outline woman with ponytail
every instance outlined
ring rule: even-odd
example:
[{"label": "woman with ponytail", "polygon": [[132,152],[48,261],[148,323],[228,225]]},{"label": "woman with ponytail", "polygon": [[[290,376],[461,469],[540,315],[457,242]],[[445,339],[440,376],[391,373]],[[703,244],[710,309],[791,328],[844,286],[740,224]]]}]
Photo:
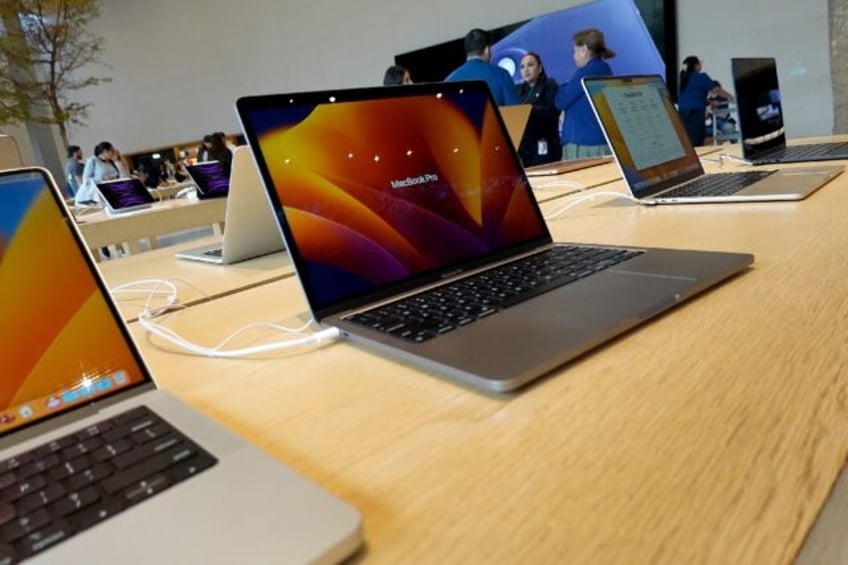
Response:
[{"label": "woman with ponytail", "polygon": [[733,99],[732,95],[724,89],[706,73],[701,70],[701,63],[697,56],[689,56],[684,59],[679,79],[678,110],[687,133],[694,147],[704,145],[706,134],[706,110],[709,97],[720,96],[729,100]]}]

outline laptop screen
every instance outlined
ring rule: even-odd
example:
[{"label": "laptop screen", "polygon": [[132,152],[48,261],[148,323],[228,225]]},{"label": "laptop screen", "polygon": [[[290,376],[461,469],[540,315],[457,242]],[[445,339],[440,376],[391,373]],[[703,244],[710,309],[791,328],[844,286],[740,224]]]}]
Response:
[{"label": "laptop screen", "polygon": [[198,197],[202,199],[209,198],[224,197],[228,195],[230,180],[230,167],[218,161],[204,161],[186,167],[188,174],[197,187]]},{"label": "laptop screen", "polygon": [[135,178],[124,178],[111,181],[105,181],[97,184],[98,189],[112,210],[123,210],[148,205],[154,203],[154,198],[140,180]]},{"label": "laptop screen", "polygon": [[485,82],[432,84],[245,98],[238,100],[239,115],[277,213],[284,212],[282,229],[313,312],[325,309],[340,311],[343,303],[387,293],[443,277],[530,244],[551,238]]},{"label": "laptop screen", "polygon": [[50,188],[45,174],[39,170],[0,171],[0,328],[4,353],[0,358],[0,370],[3,376],[0,388],[0,434],[44,420],[123,389],[146,378],[122,325],[116,321],[116,313],[106,299],[93,273],[94,268],[68,226],[73,223],[63,212],[64,208]]},{"label": "laptop screen", "polygon": [[731,63],[738,110],[744,155],[746,159],[753,159],[770,150],[785,147],[786,141],[776,63],[774,58],[732,58]]},{"label": "laptop screen", "polygon": [[639,76],[595,77],[583,79],[584,88],[623,175],[635,197],[645,197],[704,173],[699,159],[688,137],[663,79],[658,75],[641,75]]}]

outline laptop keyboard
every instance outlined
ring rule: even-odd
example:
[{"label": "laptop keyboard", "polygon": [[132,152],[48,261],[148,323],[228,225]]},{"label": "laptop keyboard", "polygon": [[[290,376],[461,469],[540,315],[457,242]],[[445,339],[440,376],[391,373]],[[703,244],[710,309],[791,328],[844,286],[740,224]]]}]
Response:
[{"label": "laptop keyboard", "polygon": [[527,257],[393,303],[347,317],[346,319],[379,331],[397,336],[412,342],[423,342],[490,315],[540,294],[575,281],[639,255],[643,251],[577,246],[556,246]]},{"label": "laptop keyboard", "polygon": [[764,158],[769,159],[791,158],[789,159],[811,159],[819,157],[826,157],[830,155],[848,155],[848,144],[841,142],[833,143],[811,144],[807,145],[787,146],[774,156],[768,155]]},{"label": "laptop keyboard", "polygon": [[725,196],[734,194],[776,172],[776,170],[757,170],[732,173],[718,173],[703,175],[675,189],[663,193],[658,197],[665,198],[711,196]]},{"label": "laptop keyboard", "polygon": [[146,407],[141,406],[0,462],[0,563],[12,563],[47,549],[92,526],[214,465],[217,460]]},{"label": "laptop keyboard", "polygon": [[210,249],[203,252],[204,256],[221,258],[222,256],[223,249],[221,248],[217,248],[213,249]]}]

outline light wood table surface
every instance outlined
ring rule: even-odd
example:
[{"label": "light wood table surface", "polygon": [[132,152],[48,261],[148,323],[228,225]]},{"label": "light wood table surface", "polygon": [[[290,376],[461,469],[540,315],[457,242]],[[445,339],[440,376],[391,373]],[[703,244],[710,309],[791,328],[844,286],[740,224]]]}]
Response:
[{"label": "light wood table surface", "polygon": [[[364,517],[366,548],[361,558],[368,563],[789,563],[799,549],[848,453],[848,309],[845,213],[848,203],[848,173],[802,202],[644,207],[621,201],[591,201],[549,224],[558,240],[752,252],[757,261],[751,270],[585,356],[516,395],[489,396],[341,341],[243,360],[216,360],[179,353],[130,325],[160,384],[360,509]],[[246,323],[267,321],[298,325],[306,318],[306,306],[295,278],[287,278],[174,313],[162,322],[194,341],[210,345]],[[266,331],[256,331],[236,345],[279,339]],[[608,189],[624,190],[619,181]]]},{"label": "light wood table surface", "polygon": [[[174,253],[218,242],[222,239],[217,236],[209,236],[188,242],[114,260],[102,262],[98,265],[109,289],[137,281],[157,279],[167,279],[177,287],[181,305],[189,306],[294,275],[294,269],[288,254],[282,251],[225,266],[202,262],[177,259]],[[117,306],[126,321],[135,320],[146,304],[150,293],[123,292],[114,295]],[[134,287],[138,289],[152,289],[156,287],[154,283]],[[164,303],[159,300],[152,302],[154,306]]]}]

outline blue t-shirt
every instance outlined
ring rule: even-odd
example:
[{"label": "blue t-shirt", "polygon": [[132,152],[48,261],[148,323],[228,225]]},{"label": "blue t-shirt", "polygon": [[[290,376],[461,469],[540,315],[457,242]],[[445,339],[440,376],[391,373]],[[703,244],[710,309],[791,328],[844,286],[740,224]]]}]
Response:
[{"label": "blue t-shirt", "polygon": [[484,80],[488,85],[498,106],[519,104],[516,86],[508,72],[502,68],[480,59],[470,59],[447,76],[446,81],[451,82],[467,80]]},{"label": "blue t-shirt", "polygon": [[710,78],[708,74],[701,72],[694,72],[689,74],[688,82],[685,88],[679,92],[678,107],[681,110],[705,110],[707,103],[708,93],[718,86],[717,82]]},{"label": "blue t-shirt", "polygon": [[590,146],[601,145],[606,145],[606,141],[597,119],[583,90],[581,82],[582,77],[601,76],[613,76],[612,68],[602,59],[594,57],[583,67],[576,70],[571,79],[561,87],[556,99],[556,107],[565,112],[561,138],[562,144],[571,143]]}]

